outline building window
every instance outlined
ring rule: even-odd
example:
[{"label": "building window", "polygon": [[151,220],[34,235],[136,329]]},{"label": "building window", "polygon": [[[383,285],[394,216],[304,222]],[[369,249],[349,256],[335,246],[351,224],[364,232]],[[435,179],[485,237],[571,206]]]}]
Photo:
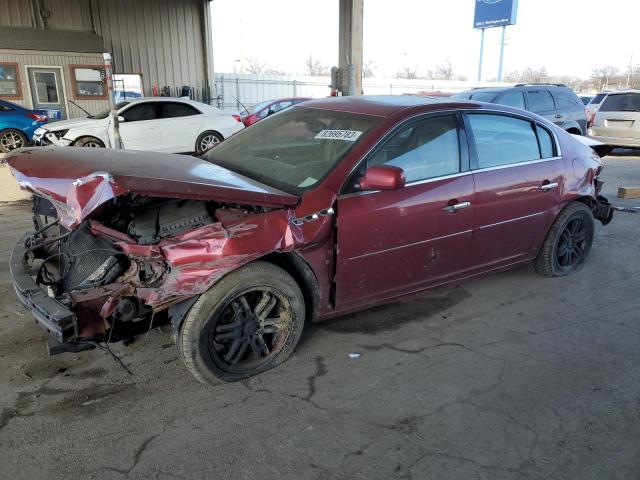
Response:
[{"label": "building window", "polygon": [[21,88],[18,65],[15,63],[0,63],[0,98],[18,99],[22,98]]},{"label": "building window", "polygon": [[106,99],[107,95],[104,74],[103,66],[77,65],[70,66],[75,99]]}]

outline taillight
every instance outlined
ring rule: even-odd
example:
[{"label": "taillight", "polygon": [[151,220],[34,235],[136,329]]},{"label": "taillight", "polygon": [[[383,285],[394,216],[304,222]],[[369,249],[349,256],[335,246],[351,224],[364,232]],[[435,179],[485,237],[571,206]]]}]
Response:
[{"label": "taillight", "polygon": [[593,112],[588,119],[587,123],[587,127],[590,128],[593,126],[595,118],[596,112]]},{"label": "taillight", "polygon": [[241,122],[242,122],[242,119],[240,115],[234,114],[232,116],[236,121]]},{"label": "taillight", "polygon": [[48,120],[47,116],[41,114],[33,113],[26,113],[25,116],[37,122],[44,123],[46,123]]}]

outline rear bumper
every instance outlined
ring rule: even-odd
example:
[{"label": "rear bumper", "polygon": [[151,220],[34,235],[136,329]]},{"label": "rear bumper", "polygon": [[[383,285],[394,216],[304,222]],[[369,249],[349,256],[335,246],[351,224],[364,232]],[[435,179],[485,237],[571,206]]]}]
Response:
[{"label": "rear bumper", "polygon": [[628,137],[612,137],[608,136],[598,135],[590,129],[588,136],[607,145],[619,147],[640,148],[640,137],[636,138]]},{"label": "rear bumper", "polygon": [[16,294],[21,302],[34,316],[38,325],[48,332],[54,339],[61,343],[77,340],[77,322],[76,315],[61,303],[48,296],[46,292],[37,285],[31,275],[31,267],[25,257],[26,253],[26,241],[29,235],[25,235],[15,246],[10,261],[10,271]]}]

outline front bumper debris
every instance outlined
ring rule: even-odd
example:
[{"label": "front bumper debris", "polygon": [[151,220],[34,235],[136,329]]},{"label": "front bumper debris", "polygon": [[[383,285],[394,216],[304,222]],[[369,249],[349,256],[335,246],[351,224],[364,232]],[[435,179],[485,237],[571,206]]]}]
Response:
[{"label": "front bumper debris", "polygon": [[20,301],[34,316],[38,325],[44,329],[58,342],[62,344],[76,340],[78,332],[76,315],[69,309],[59,302],[49,296],[35,281],[30,274],[31,267],[26,259],[26,241],[31,236],[27,234],[18,241],[13,251],[10,262],[10,272],[16,293]]}]

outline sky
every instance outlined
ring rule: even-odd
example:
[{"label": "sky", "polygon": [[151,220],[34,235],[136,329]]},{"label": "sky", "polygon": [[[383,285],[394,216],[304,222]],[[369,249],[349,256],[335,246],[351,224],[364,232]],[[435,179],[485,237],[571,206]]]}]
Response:
[{"label": "sky", "polygon": [[[635,0],[535,0],[519,0],[516,25],[507,27],[504,66],[505,72],[545,66],[550,75],[566,75],[588,78],[595,67],[613,64],[622,71],[626,69],[633,53],[635,64],[640,64],[640,37],[637,26],[640,4]],[[233,72],[238,60],[248,57],[257,58],[275,68],[291,74],[304,74],[304,61],[310,54],[326,66],[336,65],[338,54],[338,0],[213,0],[213,27],[214,67],[217,72]],[[376,77],[390,77],[404,67],[416,67],[423,73],[448,59],[453,66],[455,73],[475,80],[477,75],[481,31],[472,29],[475,0],[364,0],[364,62],[373,61]],[[483,67],[484,79],[496,78],[497,74],[501,28],[487,29]]]}]

